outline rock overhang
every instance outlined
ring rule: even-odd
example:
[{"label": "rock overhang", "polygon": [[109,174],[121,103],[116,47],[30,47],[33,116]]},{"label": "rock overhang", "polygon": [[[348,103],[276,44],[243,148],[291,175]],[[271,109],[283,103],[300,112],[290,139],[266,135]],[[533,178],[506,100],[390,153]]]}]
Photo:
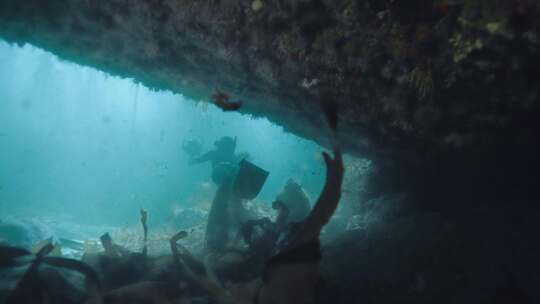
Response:
[{"label": "rock overhang", "polygon": [[533,83],[540,70],[540,7],[535,1],[503,1],[495,5],[478,1],[439,1],[417,0],[403,4],[394,1],[310,0],[227,1],[161,0],[132,1],[122,0],[101,1],[79,0],[22,1],[8,0],[0,4],[0,37],[10,42],[32,44],[50,51],[64,59],[94,67],[115,75],[132,78],[150,88],[175,92],[196,100],[208,100],[215,89],[224,90],[243,102],[242,113],[266,117],[286,130],[329,147],[334,140],[321,111],[321,103],[337,103],[339,122],[339,139],[345,151],[375,160],[384,166],[433,171],[439,162],[445,168],[467,173],[471,165],[489,159],[491,165],[506,157],[527,154],[527,162],[536,160],[540,87]]}]

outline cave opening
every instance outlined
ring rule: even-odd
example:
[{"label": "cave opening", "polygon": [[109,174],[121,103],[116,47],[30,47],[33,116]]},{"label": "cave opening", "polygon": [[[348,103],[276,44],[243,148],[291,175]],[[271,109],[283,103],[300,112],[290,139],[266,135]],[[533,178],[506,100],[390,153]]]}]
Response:
[{"label": "cave opening", "polygon": [[[237,151],[246,152],[251,162],[271,172],[255,201],[266,209],[290,179],[298,183],[311,200],[318,195],[324,180],[324,165],[321,153],[324,149],[314,142],[292,135],[265,119],[223,111],[208,101],[193,101],[181,95],[168,92],[151,90],[131,80],[112,76],[100,71],[61,60],[47,52],[29,45],[16,46],[0,42],[0,60],[4,68],[1,75],[1,146],[0,205],[5,223],[22,222],[37,226],[39,231],[35,237],[82,238],[107,230],[126,231],[136,229],[138,208],[144,208],[150,213],[150,225],[170,230],[173,226],[189,227],[182,220],[200,224],[197,218],[190,219],[188,214],[198,212],[204,215],[209,210],[215,186],[206,166],[189,166],[189,157],[183,149],[186,142],[198,142],[203,150],[212,148],[214,142],[223,136],[237,137]],[[349,188],[345,195],[347,202],[340,213],[345,219],[334,220],[334,229],[343,230],[354,215],[361,213],[358,202],[362,195],[362,185],[358,184],[369,170],[371,161],[347,156]]]}]

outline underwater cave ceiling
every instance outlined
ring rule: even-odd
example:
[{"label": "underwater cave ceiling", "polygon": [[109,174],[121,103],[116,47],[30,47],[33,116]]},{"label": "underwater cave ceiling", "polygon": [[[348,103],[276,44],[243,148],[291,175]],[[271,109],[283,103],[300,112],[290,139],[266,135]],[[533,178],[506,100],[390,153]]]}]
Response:
[{"label": "underwater cave ceiling", "polygon": [[114,75],[132,78],[150,88],[180,93],[195,100],[207,100],[217,88],[244,102],[241,112],[265,117],[295,134],[329,147],[331,135],[320,111],[321,103],[338,105],[340,139],[346,151],[375,159],[421,164],[432,160],[480,154],[518,143],[536,146],[539,86],[534,83],[540,69],[540,7],[535,1],[451,1],[311,0],[151,0],[139,1],[117,0],[100,1],[86,0],[5,0],[0,2],[0,37],[15,44],[29,43],[52,52],[63,59],[94,67]]}]

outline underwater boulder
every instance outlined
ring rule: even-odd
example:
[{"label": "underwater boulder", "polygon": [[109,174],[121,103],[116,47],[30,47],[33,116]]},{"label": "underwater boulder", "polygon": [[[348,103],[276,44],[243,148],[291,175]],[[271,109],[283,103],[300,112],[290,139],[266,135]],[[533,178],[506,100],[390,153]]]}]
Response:
[{"label": "underwater boulder", "polygon": [[21,220],[10,218],[6,219],[0,219],[0,239],[13,246],[23,247],[28,249],[35,244],[42,240],[51,236],[51,232],[41,222],[32,220]]},{"label": "underwater boulder", "polygon": [[481,208],[466,216],[454,214],[450,216],[432,212],[398,217],[385,217],[383,222],[377,220],[359,229],[352,229],[323,248],[322,270],[329,283],[321,290],[326,298],[332,298],[332,303],[350,303],[350,299],[368,303],[464,303],[537,303],[540,297],[536,287],[539,280],[540,263],[537,258],[540,254],[540,245],[536,242],[527,242],[528,238],[535,234],[529,228],[539,226],[534,215],[524,214],[518,210]]}]

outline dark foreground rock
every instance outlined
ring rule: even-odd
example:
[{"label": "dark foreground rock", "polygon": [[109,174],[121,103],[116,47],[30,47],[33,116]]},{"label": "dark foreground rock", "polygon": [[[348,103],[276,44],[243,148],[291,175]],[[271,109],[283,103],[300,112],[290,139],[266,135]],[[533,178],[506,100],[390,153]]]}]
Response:
[{"label": "dark foreground rock", "polygon": [[386,220],[370,229],[349,233],[336,242],[326,247],[324,251],[323,267],[327,283],[321,299],[325,303],[436,303],[536,303],[540,300],[537,284],[540,280],[540,245],[534,240],[539,227],[536,216],[516,208],[485,208],[471,210],[469,214],[452,215],[436,213],[428,213]]}]

